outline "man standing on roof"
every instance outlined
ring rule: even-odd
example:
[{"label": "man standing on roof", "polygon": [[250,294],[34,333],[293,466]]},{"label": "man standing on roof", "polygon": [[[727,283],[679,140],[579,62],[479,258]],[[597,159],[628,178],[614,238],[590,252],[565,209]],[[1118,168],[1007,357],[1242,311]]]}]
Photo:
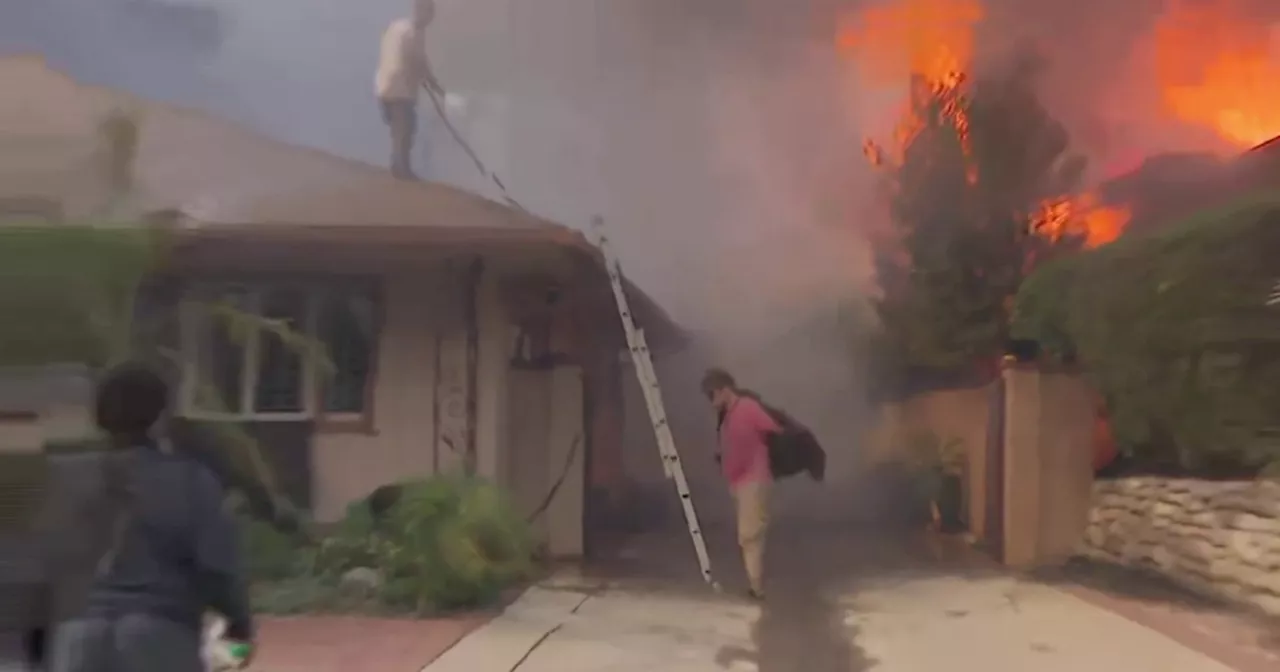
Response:
[{"label": "man standing on roof", "polygon": [[397,19],[391,23],[382,36],[379,61],[375,79],[375,88],[379,101],[383,118],[389,129],[392,147],[391,168],[393,175],[402,179],[415,179],[411,164],[411,156],[417,124],[416,106],[419,87],[427,87],[433,95],[444,96],[444,90],[434,76],[426,52],[425,32],[436,14],[434,0],[414,0],[413,17]]}]

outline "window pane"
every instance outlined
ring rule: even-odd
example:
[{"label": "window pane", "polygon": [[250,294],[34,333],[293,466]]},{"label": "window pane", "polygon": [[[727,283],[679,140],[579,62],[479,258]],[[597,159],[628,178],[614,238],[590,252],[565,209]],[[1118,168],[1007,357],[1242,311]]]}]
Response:
[{"label": "window pane", "polygon": [[319,313],[318,336],[325,345],[334,368],[333,375],[325,386],[324,409],[330,413],[362,413],[366,411],[366,391],[372,369],[376,346],[376,302],[371,292],[348,290],[328,293],[323,297]]},{"label": "window pane", "polygon": [[200,410],[215,412],[243,412],[243,382],[245,347],[244,334],[237,334],[228,320],[221,316],[218,306],[245,312],[248,308],[248,292],[241,288],[222,288],[196,298],[199,302],[196,338],[197,375],[196,405]]},{"label": "window pane", "polygon": [[[263,331],[258,354],[258,369],[255,387],[254,411],[260,413],[293,413],[305,410],[304,386],[304,362],[303,355],[296,346],[292,347],[277,334]],[[305,334],[306,296],[302,291],[286,289],[275,289],[262,292],[261,317],[280,322],[282,327],[297,335]]]}]

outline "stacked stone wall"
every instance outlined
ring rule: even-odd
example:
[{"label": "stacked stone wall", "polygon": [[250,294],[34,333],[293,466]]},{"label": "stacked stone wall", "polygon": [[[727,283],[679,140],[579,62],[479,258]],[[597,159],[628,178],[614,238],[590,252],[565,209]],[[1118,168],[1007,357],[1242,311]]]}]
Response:
[{"label": "stacked stone wall", "polygon": [[1269,614],[1280,616],[1280,484],[1269,482],[1220,482],[1144,477],[1096,482],[1081,553],[1092,558],[1152,570],[1199,592],[1254,606]]}]

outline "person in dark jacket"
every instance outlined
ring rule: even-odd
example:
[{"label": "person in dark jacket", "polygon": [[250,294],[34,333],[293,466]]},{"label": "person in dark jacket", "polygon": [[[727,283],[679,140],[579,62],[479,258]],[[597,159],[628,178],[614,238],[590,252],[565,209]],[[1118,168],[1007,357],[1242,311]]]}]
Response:
[{"label": "person in dark jacket", "polygon": [[160,450],[151,433],[168,402],[168,388],[160,376],[145,365],[128,364],[109,370],[96,391],[96,423],[109,436],[110,451],[51,457],[51,487],[41,523],[51,588],[45,607],[55,628],[48,668],[57,672],[202,672],[201,641],[205,611],[212,610],[227,618],[227,638],[250,643],[255,635],[234,522],[223,507],[223,489],[211,471],[190,457]]},{"label": "person in dark jacket", "polygon": [[[210,423],[200,423],[182,419],[173,419],[169,425],[169,441],[161,443],[167,449],[201,464],[214,475],[225,490],[238,492],[244,497],[248,513],[258,520],[268,523],[281,533],[292,537],[304,544],[311,543],[313,538],[307,521],[290,501],[275,491],[259,474],[231,455],[239,446],[231,445],[231,438]],[[37,670],[46,668],[48,636],[46,623],[35,623],[24,633],[23,642],[24,657],[29,667]],[[64,458],[54,458],[64,462]]]}]

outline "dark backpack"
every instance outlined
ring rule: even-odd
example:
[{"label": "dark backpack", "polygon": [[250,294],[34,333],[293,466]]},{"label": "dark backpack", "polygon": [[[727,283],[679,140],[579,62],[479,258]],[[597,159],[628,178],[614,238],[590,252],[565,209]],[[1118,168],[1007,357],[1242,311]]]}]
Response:
[{"label": "dark backpack", "polygon": [[[766,443],[769,454],[770,470],[774,479],[780,479],[792,476],[806,471],[814,481],[821,482],[825,476],[826,454],[812,431],[784,411],[768,404],[756,393],[748,390],[740,390],[739,394],[756,401],[783,431],[767,436]],[[722,424],[725,415],[723,411],[718,414],[717,431]]]}]

